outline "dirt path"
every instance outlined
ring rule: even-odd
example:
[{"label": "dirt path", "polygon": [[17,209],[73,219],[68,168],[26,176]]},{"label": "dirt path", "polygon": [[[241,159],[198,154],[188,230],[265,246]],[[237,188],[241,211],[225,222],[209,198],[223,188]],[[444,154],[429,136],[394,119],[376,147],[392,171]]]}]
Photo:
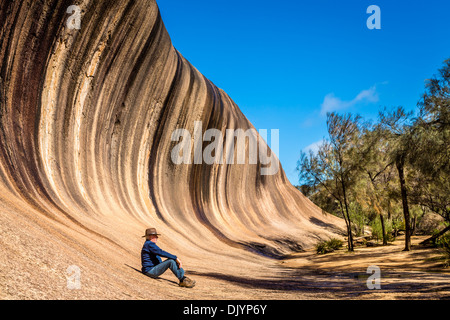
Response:
[{"label": "dirt path", "polygon": [[[252,279],[211,273],[205,274],[195,272],[191,273],[200,285],[195,291],[203,296],[205,287],[216,288],[210,291],[210,298],[228,299],[232,291],[232,299],[450,299],[450,268],[442,268],[442,260],[438,259],[440,255],[438,250],[423,247],[418,244],[424,237],[413,237],[413,250],[409,252],[402,251],[403,245],[403,239],[399,239],[389,246],[369,247],[358,247],[353,254],[343,250],[325,255],[317,255],[313,250],[297,254],[287,259],[274,263],[273,274],[264,279]],[[367,281],[372,272],[368,272],[368,266],[378,266],[380,271],[380,289],[370,290],[367,285]]]}]

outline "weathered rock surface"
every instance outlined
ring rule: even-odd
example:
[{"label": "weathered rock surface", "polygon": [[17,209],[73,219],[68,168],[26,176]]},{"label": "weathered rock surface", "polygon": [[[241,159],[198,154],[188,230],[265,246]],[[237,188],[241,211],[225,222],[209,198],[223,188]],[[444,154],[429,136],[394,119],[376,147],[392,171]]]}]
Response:
[{"label": "weathered rock surface", "polygon": [[[289,183],[281,167],[275,175],[260,175],[261,164],[174,164],[171,160],[171,151],[177,142],[171,142],[171,133],[179,127],[193,132],[194,121],[202,121],[204,128],[217,128],[225,134],[225,129],[254,128],[229,96],[198,72],[172,45],[155,1],[75,1],[81,10],[81,29],[69,29],[66,23],[71,14],[66,11],[74,1],[49,1],[0,1],[0,226],[0,298],[102,298],[124,297],[115,293],[119,287],[133,297],[145,297],[145,290],[137,288],[141,276],[129,267],[140,268],[141,237],[146,227],[154,226],[163,234],[159,245],[181,257],[187,270],[258,277],[270,273],[270,260],[313,245],[320,239],[333,237],[344,228],[340,219],[324,214]],[[81,266],[83,290],[66,290],[66,269],[71,265]],[[175,297],[161,291],[159,298]]]}]

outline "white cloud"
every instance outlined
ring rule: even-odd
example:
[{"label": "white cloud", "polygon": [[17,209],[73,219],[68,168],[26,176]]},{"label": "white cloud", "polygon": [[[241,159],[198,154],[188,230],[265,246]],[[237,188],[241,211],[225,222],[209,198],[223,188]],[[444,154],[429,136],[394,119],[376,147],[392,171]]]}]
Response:
[{"label": "white cloud", "polygon": [[319,140],[309,145],[302,150],[307,153],[311,150],[313,152],[317,154],[318,151],[320,146],[322,145],[323,141],[324,140]]},{"label": "white cloud", "polygon": [[344,101],[334,95],[334,93],[331,93],[325,96],[324,100],[321,106],[321,116],[326,115],[327,112],[339,111],[347,109],[357,104],[364,103],[374,103],[380,100],[376,90],[376,86],[372,86],[372,87],[366,90],[361,91],[353,100],[349,101]]}]

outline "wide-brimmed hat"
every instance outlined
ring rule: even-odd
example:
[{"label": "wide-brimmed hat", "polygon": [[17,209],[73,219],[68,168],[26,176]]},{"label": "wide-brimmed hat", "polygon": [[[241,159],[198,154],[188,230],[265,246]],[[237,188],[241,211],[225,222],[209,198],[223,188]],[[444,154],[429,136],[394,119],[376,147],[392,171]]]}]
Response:
[{"label": "wide-brimmed hat", "polygon": [[157,233],[156,228],[148,228],[147,230],[146,228],[145,235],[141,237],[145,237],[151,235],[159,235],[161,234]]}]

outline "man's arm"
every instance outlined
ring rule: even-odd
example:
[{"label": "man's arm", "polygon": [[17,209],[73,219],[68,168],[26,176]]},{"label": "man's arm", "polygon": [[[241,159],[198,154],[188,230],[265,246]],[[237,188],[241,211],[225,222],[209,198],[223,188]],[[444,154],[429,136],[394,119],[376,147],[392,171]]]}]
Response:
[{"label": "man's arm", "polygon": [[159,256],[164,257],[175,260],[177,260],[177,256],[175,255],[173,255],[159,248],[156,244],[152,243],[149,243],[149,250],[153,253]]}]

